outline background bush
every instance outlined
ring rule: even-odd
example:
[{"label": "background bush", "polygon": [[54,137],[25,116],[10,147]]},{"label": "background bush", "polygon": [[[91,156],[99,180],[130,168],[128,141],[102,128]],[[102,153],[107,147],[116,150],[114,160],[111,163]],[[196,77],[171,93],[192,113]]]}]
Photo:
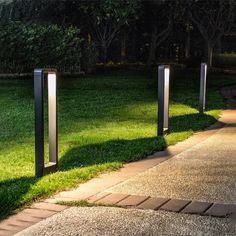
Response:
[{"label": "background bush", "polygon": [[75,27],[64,28],[57,25],[49,25],[25,24],[20,22],[8,21],[10,22],[5,22],[0,25],[0,72],[8,73],[23,72],[30,72],[36,67],[54,67],[62,71],[80,71],[82,52],[82,45],[83,41],[80,36],[80,30]]},{"label": "background bush", "polygon": [[95,69],[97,60],[98,60],[98,52],[94,43],[84,43],[83,46],[82,53],[81,64],[82,70],[86,73],[90,73]]}]

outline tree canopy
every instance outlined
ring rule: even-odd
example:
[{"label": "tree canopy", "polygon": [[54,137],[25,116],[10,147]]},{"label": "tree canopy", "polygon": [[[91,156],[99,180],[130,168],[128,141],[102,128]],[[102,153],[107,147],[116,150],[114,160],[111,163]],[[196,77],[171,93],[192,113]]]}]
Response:
[{"label": "tree canopy", "polygon": [[122,61],[140,62],[151,64],[160,61],[173,61],[193,64],[205,60],[211,66],[213,54],[225,51],[236,51],[235,39],[236,35],[236,2],[233,0],[119,0],[93,0],[89,1],[85,0],[16,0],[8,1],[0,1],[0,19],[2,23],[7,21],[16,22],[20,21],[22,24],[38,26],[56,25],[63,28],[68,28],[73,27],[78,29],[78,34],[81,38],[83,42],[81,46],[84,52],[83,58],[88,61],[87,65],[97,62],[107,63],[109,61],[117,62]]}]

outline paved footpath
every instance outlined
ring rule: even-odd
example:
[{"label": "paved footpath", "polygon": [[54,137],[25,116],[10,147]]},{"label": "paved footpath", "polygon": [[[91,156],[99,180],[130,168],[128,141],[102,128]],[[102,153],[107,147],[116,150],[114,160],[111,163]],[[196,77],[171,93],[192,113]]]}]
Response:
[{"label": "paved footpath", "polygon": [[[128,164],[122,169],[116,172],[102,175],[70,191],[62,192],[40,203],[36,203],[18,214],[0,223],[0,235],[12,235],[16,232],[18,236],[39,235],[236,235],[236,110],[232,108],[223,112],[218,122],[203,132],[199,132],[187,140],[170,147],[164,151],[156,153],[144,160]],[[102,206],[92,207],[68,207],[55,204],[59,201],[76,201],[85,199],[89,202],[100,205],[119,206],[119,208]],[[225,89],[224,94],[229,100],[232,107],[235,105],[236,89]]]},{"label": "paved footpath", "polygon": [[236,203],[236,122],[235,125],[230,124],[220,130],[214,135],[210,137],[206,140],[162,163],[106,191],[113,192],[134,195],[169,198],[176,199],[182,199],[218,203]]}]

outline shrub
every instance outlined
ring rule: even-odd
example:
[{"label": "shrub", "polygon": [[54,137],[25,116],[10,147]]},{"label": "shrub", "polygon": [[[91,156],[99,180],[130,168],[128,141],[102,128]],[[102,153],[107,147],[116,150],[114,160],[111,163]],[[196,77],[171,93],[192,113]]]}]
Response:
[{"label": "shrub", "polygon": [[84,43],[82,53],[81,64],[82,68],[85,72],[86,73],[90,73],[94,70],[96,66],[96,62],[98,57],[98,53],[94,43]]},{"label": "shrub", "polygon": [[72,27],[66,28],[55,25],[24,24],[20,22],[9,21],[9,22],[0,25],[0,71],[5,73],[22,72],[27,72],[32,71],[33,68],[38,67],[53,67],[57,68],[61,71],[77,71],[80,69],[81,59],[81,51],[83,41],[80,37],[80,32],[78,28]]}]

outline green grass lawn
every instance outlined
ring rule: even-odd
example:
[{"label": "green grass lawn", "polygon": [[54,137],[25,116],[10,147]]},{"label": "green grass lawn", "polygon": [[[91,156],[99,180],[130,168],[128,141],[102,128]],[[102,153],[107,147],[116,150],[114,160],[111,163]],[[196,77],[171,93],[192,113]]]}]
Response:
[{"label": "green grass lawn", "polygon": [[207,110],[205,114],[198,114],[198,100],[199,80],[198,72],[187,72],[177,73],[173,72],[171,82],[170,126],[171,132],[163,138],[156,136],[157,130],[157,81],[155,75],[131,75],[97,76],[82,78],[65,78],[59,80],[59,159],[60,171],[42,178],[34,178],[34,113],[33,80],[0,80],[0,218],[4,217],[16,209],[32,201],[49,195],[60,190],[64,190],[77,185],[95,176],[99,173],[116,169],[121,167],[123,163],[137,160],[188,137],[195,131],[203,128],[214,122],[224,105],[224,101],[220,94],[220,87],[227,84],[236,83],[236,78],[220,75],[215,75],[208,79],[207,104]]}]

